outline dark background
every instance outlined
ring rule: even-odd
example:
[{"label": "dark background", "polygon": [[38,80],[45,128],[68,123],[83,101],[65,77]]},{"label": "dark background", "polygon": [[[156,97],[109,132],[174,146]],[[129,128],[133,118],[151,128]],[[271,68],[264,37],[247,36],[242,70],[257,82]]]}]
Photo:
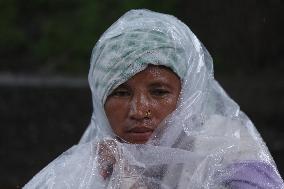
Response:
[{"label": "dark background", "polygon": [[0,0],[0,149],[0,188],[6,189],[21,187],[34,175],[56,157],[73,145],[77,143],[89,122],[92,110],[90,93],[86,81],[91,50],[101,34],[126,11],[135,8],[145,8],[174,15],[186,23],[204,44],[213,57],[215,69],[215,76],[232,98],[236,101],[252,120],[266,142],[278,166],[280,173],[284,176],[284,130],[282,126],[284,121],[284,86],[283,73],[284,69],[283,36],[283,19],[284,3],[280,0],[181,0],[152,1],[148,0],[107,0],[103,1],[89,0],[80,1],[76,0]]}]

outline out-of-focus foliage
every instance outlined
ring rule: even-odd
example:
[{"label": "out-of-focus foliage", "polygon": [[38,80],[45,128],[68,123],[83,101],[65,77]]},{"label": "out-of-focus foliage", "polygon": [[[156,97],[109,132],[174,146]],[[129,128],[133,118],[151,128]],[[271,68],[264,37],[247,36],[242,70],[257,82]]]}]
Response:
[{"label": "out-of-focus foliage", "polygon": [[175,15],[189,26],[211,53],[214,59],[214,64],[217,70],[228,73],[250,71],[257,72],[268,68],[278,70],[283,68],[283,55],[280,51],[281,43],[283,43],[283,27],[280,20],[284,2],[279,0],[265,1],[229,1],[225,0],[213,1],[201,0],[197,1],[191,0],[165,0],[161,1],[145,0],[85,0],[81,1],[75,0],[1,0],[0,5],[0,71],[33,73],[34,74],[45,74],[68,73],[86,75],[89,65],[89,61],[92,48],[102,33],[125,12],[131,9],[145,8],[156,11]]},{"label": "out-of-focus foliage", "polygon": [[0,16],[1,22],[0,45],[0,50],[1,62],[0,69],[4,70],[20,72],[22,71],[27,72],[49,73],[64,72],[79,73],[86,72],[88,68],[88,63],[92,48],[101,34],[118,18],[129,9],[136,8],[146,7],[153,10],[159,10],[163,12],[174,13],[175,1],[165,1],[162,3],[158,1],[153,2],[140,0],[134,1],[130,0],[112,1],[111,0],[101,1],[87,0],[83,1],[71,0],[67,1],[59,0],[10,0],[1,2]]}]

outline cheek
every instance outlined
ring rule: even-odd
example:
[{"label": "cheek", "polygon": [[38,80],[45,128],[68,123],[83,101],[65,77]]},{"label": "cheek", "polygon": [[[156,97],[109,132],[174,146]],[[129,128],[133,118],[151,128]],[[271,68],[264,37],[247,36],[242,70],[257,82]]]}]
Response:
[{"label": "cheek", "polygon": [[155,110],[157,114],[156,113],[158,120],[158,122],[160,122],[167,116],[175,110],[176,108],[178,97],[175,97],[171,98],[165,99],[161,101],[155,101],[157,102],[153,103],[154,107]]},{"label": "cheek", "polygon": [[111,127],[116,134],[120,133],[123,127],[124,120],[126,119],[127,113],[127,109],[126,104],[128,103],[121,103],[114,100],[110,100],[106,102],[105,107],[105,112]]},{"label": "cheek", "polygon": [[127,113],[127,104],[129,104],[125,101],[111,98],[110,99],[106,101],[104,108],[108,118],[112,118],[113,119],[117,118],[117,119],[121,117],[125,114]]}]

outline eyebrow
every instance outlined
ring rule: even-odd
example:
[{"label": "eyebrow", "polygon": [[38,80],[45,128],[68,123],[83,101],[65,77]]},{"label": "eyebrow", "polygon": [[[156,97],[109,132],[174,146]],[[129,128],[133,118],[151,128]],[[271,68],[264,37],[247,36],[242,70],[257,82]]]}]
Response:
[{"label": "eyebrow", "polygon": [[116,88],[116,89],[119,88],[129,88],[129,85],[127,83],[123,83]]},{"label": "eyebrow", "polygon": [[156,82],[154,82],[150,84],[150,87],[164,87],[164,86],[169,88],[173,88],[172,87],[164,82],[160,81]]}]

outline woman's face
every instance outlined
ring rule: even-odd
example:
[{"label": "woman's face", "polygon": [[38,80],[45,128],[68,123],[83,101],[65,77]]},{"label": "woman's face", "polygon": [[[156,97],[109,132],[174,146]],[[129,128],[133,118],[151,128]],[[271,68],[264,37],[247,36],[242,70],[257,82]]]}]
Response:
[{"label": "woman's face", "polygon": [[168,68],[161,66],[156,66],[150,65],[144,70],[138,73],[114,90],[107,98],[105,104],[105,111],[110,124],[115,134],[122,139],[130,143],[139,144],[146,143],[152,133],[163,119],[173,111],[176,107],[181,88],[180,78]]}]

